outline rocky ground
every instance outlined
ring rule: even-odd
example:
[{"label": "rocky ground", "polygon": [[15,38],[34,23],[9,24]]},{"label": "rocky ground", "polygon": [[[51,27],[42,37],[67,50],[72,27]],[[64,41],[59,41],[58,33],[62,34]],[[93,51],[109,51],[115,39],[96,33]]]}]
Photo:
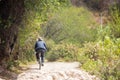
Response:
[{"label": "rocky ground", "polygon": [[44,68],[43,66],[41,70],[38,69],[38,64],[32,65],[30,66],[29,70],[26,71],[18,75],[14,80],[99,80],[96,76],[92,75],[91,75],[88,73],[78,68],[79,64],[78,62],[68,62],[70,63],[66,62],[47,62],[46,64],[45,62]]}]

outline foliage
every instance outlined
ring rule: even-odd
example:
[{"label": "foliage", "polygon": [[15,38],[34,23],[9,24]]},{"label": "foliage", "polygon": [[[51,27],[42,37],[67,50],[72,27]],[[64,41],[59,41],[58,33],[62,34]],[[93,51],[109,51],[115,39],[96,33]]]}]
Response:
[{"label": "foliage", "polygon": [[[55,46],[53,48],[52,46],[50,50],[47,54],[47,57],[48,61],[53,61],[61,59],[65,61],[76,61],[77,59],[78,51],[79,51],[78,47],[73,44],[65,43],[64,42],[62,43],[55,45],[57,44],[50,44]],[[48,46],[49,46],[49,45],[48,44]]]},{"label": "foliage", "polygon": [[46,41],[47,47],[47,52],[46,57],[48,61],[56,61],[59,57],[59,55],[57,53],[53,52],[53,50],[56,45],[53,40],[50,39]]},{"label": "foliage", "polygon": [[19,24],[20,24],[22,20],[22,16],[24,12],[24,3],[23,3],[24,1],[23,0],[19,0],[18,2],[18,0],[14,1],[8,0],[1,0],[0,3],[0,60],[1,58],[0,63],[0,65],[5,68],[10,68],[10,67],[15,65],[16,57],[19,51],[18,50],[18,41],[17,43],[18,37],[18,32],[19,32],[18,28],[20,27]]},{"label": "foliage", "polygon": [[[35,0],[34,2],[31,0],[26,0],[26,11],[27,11],[24,18],[25,18],[22,25],[20,26],[24,25],[22,30],[21,28],[20,38],[21,37],[20,41],[21,47],[20,45],[20,50],[21,54],[20,55],[20,59],[24,61],[27,59],[27,61],[35,60],[34,59],[34,58],[30,56],[34,56],[33,45],[34,47],[33,43],[35,42],[35,38],[39,35],[39,31],[37,30],[41,30],[40,36],[41,35],[48,39],[47,40],[48,51],[46,55],[49,62],[50,61],[54,61],[59,59],[63,59],[65,61],[74,61],[79,60],[82,65],[82,69],[83,68],[90,72],[90,73],[98,75],[102,80],[119,80],[120,74],[120,60],[119,62],[120,56],[120,39],[111,39],[110,35],[114,32],[114,33],[117,32],[119,35],[119,31],[114,31],[113,32],[114,28],[108,26],[103,28],[102,29],[98,28],[98,38],[97,42],[89,42],[91,41],[95,41],[96,39],[96,33],[95,28],[97,25],[94,19],[94,16],[88,10],[81,7],[79,8],[73,7],[69,7],[67,6],[65,1],[68,1],[66,0],[52,0],[54,1],[48,0]],[[118,17],[114,19],[117,21],[114,25],[119,24],[119,20]],[[79,44],[80,45],[83,44],[83,48],[79,48]],[[64,7],[65,9],[61,8]],[[28,35],[23,35],[26,34]]]},{"label": "foliage", "polygon": [[102,26],[104,27],[99,26],[97,29],[97,40],[99,41],[100,40],[104,40],[106,35],[107,36],[113,37],[111,30],[110,25],[106,25],[108,26]]},{"label": "foliage", "polygon": [[52,17],[46,24],[47,25],[43,25],[42,30],[45,37],[51,38],[57,43],[62,42],[60,41],[72,42],[76,42],[80,43],[78,42],[82,43],[86,41],[91,41],[95,40],[96,33],[95,28],[97,24],[96,24],[94,19],[93,18],[92,12],[91,14],[87,9],[85,9],[82,7],[78,8],[74,7],[69,7],[71,8],[64,9],[64,10],[60,12],[55,14],[56,15]]},{"label": "foliage", "polygon": [[112,19],[110,28],[111,28],[113,36],[116,38],[120,38],[120,16],[119,12],[120,14],[120,9],[117,7],[113,7],[115,8],[111,11],[111,15]]},{"label": "foliage", "polygon": [[99,76],[102,80],[119,80],[120,74],[120,67],[118,67],[120,64],[120,60],[119,62],[120,56],[120,49],[118,44],[120,44],[119,42],[119,38],[118,41],[116,38],[116,41],[112,40],[110,37],[106,36],[104,40],[105,41],[100,41],[96,43],[97,42],[91,43],[86,43],[83,49],[82,56],[80,56],[80,58],[84,57],[82,58],[86,60],[84,61],[83,62],[81,58],[80,61],[81,63],[82,61],[82,67],[86,70],[93,74],[95,74]]},{"label": "foliage", "polygon": [[33,0],[35,1],[31,0],[25,0],[26,8],[28,10],[35,11],[36,13],[40,13],[36,15],[40,15],[39,16],[42,21],[44,21],[48,20],[49,17],[51,17],[53,12],[55,12],[59,9],[61,9],[61,7],[66,7],[70,6],[70,4],[69,0]]},{"label": "foliage", "polygon": [[[43,36],[48,39],[46,40],[48,49],[46,56],[47,60],[49,61],[53,61],[61,59],[65,61],[78,61],[82,64],[81,67],[93,74],[94,74],[98,75],[101,79],[102,80],[120,80],[120,38],[119,40],[120,34],[120,29],[119,24],[120,26],[119,10],[115,9],[112,14],[112,24],[102,28],[98,28],[98,34],[96,35],[97,31],[96,30],[96,26],[98,26],[91,12],[89,12],[86,8],[80,7],[78,8],[74,7],[70,7],[70,0],[25,0],[25,12],[21,26],[19,34],[19,52],[20,52],[19,56],[19,60],[22,62],[26,63],[26,62],[35,60],[34,48],[34,44],[36,40],[36,39],[39,35]],[[91,7],[92,6],[99,8],[98,2],[99,4],[100,0],[89,0],[88,3]],[[7,63],[7,68],[10,68],[9,69],[15,65],[19,65],[18,61],[17,63],[11,59]],[[12,25],[8,22],[10,21],[8,19],[7,26]],[[2,22],[1,18],[0,20],[0,24]],[[90,4],[93,2],[95,4]],[[97,36],[97,40],[96,40],[96,36]],[[111,39],[111,35],[112,37],[113,39]],[[113,38],[114,35],[115,38]],[[83,0],[86,1],[88,0]],[[97,41],[96,43],[95,40]],[[83,45],[82,47],[80,46]]]},{"label": "foliage", "polygon": [[48,55],[47,53],[47,60],[50,61],[55,61],[59,59],[59,54],[58,54],[54,52],[54,54],[51,50]]},{"label": "foliage", "polygon": [[63,1],[55,0],[33,0],[35,1],[31,0],[26,0],[24,1],[25,5],[25,13],[23,17],[23,19],[20,30],[19,34],[19,38],[20,52],[20,59],[22,62],[27,61],[35,60],[34,57],[34,44],[36,40],[36,38],[39,36],[43,36],[39,33],[41,29],[41,24],[43,23],[51,17],[53,12],[55,12],[63,7],[65,7],[70,6],[66,4],[69,4],[69,0],[61,0]]},{"label": "foliage", "polygon": [[90,42],[85,44],[84,43],[84,48],[85,52],[84,50],[84,55],[93,60],[97,60],[98,56],[97,52],[98,54],[98,45],[93,42],[94,43]]}]

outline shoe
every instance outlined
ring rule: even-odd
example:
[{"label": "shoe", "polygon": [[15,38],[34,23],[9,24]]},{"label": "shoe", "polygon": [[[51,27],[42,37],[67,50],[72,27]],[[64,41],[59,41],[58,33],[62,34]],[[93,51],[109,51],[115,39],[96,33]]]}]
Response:
[{"label": "shoe", "polygon": [[43,66],[44,66],[43,62],[42,65]]}]

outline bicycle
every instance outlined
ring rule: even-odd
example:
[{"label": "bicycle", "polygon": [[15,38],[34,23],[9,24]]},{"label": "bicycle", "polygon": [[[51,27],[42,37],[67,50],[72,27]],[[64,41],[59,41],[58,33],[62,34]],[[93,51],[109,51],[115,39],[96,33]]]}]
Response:
[{"label": "bicycle", "polygon": [[42,63],[41,58],[41,52],[38,53],[39,58],[38,62],[39,66],[39,70],[41,70]]},{"label": "bicycle", "polygon": [[40,50],[36,52],[35,51],[36,58],[39,66],[39,70],[40,70],[42,65],[41,54]]},{"label": "bicycle", "polygon": [[41,69],[41,66],[44,66],[43,61],[44,63],[44,57],[43,59],[44,54],[44,50],[41,49],[37,51],[36,56],[39,66],[39,69]]}]

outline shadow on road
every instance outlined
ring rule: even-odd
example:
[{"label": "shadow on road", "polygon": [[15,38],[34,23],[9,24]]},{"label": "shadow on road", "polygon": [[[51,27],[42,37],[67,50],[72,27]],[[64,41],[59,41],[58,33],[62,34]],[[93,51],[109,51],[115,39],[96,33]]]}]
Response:
[{"label": "shadow on road", "polygon": [[[29,68],[18,67],[17,70],[12,71],[14,70],[8,70],[1,67],[0,68],[0,80],[17,80],[18,75],[23,72],[29,69]],[[36,67],[36,69],[37,69],[37,68]]]}]

